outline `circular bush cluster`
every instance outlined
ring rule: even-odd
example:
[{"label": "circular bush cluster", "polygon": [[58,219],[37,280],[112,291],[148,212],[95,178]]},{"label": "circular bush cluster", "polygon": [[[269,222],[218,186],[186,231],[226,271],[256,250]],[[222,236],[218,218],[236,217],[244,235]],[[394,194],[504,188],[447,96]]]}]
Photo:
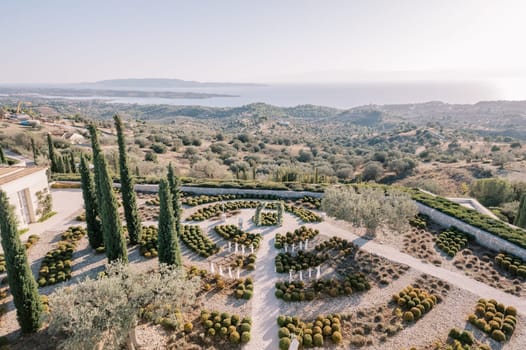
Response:
[{"label": "circular bush cluster", "polygon": [[247,343],[250,341],[251,321],[250,317],[245,317],[241,320],[239,315],[232,314],[232,315],[225,312],[221,313],[215,311],[209,312],[204,309],[201,313],[201,323],[205,329],[205,333],[210,337],[214,337],[229,341],[229,342],[234,344],[241,343]]},{"label": "circular bush cluster", "polygon": [[466,247],[469,240],[469,238],[466,234],[454,227],[450,227],[450,228],[440,233],[437,239],[436,243],[437,247],[449,256],[452,257],[459,251]]},{"label": "circular bush cluster", "polygon": [[319,230],[305,227],[306,226],[302,226],[292,232],[288,232],[284,235],[276,234],[275,239],[275,245],[274,243],[275,248],[279,249],[283,248],[286,242],[289,246],[295,243],[302,242],[307,239],[311,240],[319,234]]},{"label": "circular bush cluster", "polygon": [[[270,212],[266,211],[268,212],[261,212],[260,215],[260,222],[256,225],[261,226],[274,226],[278,224],[278,214],[275,212]],[[255,224],[256,222],[256,218],[254,217],[253,216],[252,220]]]},{"label": "circular bush cluster", "polygon": [[203,257],[208,257],[218,252],[220,248],[208,238],[203,233],[200,227],[196,225],[184,225],[181,234],[181,239],[186,246],[194,252]]},{"label": "circular bush cluster", "polygon": [[417,214],[415,217],[409,220],[409,224],[414,227],[421,229],[425,229],[428,225],[428,223],[430,220],[429,216],[428,216],[424,214]]},{"label": "circular bush cluster", "polygon": [[236,287],[235,296],[238,299],[242,299],[249,300],[252,296],[254,287],[252,278],[249,277],[245,279],[246,280],[240,279],[238,282]]},{"label": "circular bush cluster", "polygon": [[253,244],[256,250],[259,246],[262,239],[261,234],[247,233],[240,229],[235,225],[218,225],[214,227],[214,231],[222,237],[233,242],[244,245],[249,247]]},{"label": "circular bush cluster", "polygon": [[307,209],[320,209],[321,207],[321,199],[319,198],[314,197],[310,196],[305,196],[295,201],[297,202],[294,203],[298,206],[301,206],[306,208]]},{"label": "circular bush cluster", "polygon": [[322,218],[311,211],[307,209],[300,207],[287,204],[285,206],[285,210],[293,214],[301,219],[302,221],[307,223],[320,222],[322,221]]},{"label": "circular bush cluster", "polygon": [[420,318],[426,313],[430,311],[437,303],[437,297],[420,288],[415,288],[409,285],[397,294],[393,294],[392,300],[404,311],[403,316],[404,321],[409,322],[417,321]]},{"label": "circular bush cluster", "polygon": [[193,195],[189,193],[184,192],[181,200],[182,204],[190,206],[195,206],[214,202],[231,200],[244,199],[253,199],[274,200],[281,199],[278,195],[246,193],[242,194],[232,194],[210,195]]},{"label": "circular bush cluster", "polygon": [[148,226],[142,228],[141,241],[139,242],[140,250],[140,254],[148,258],[153,258],[158,256],[158,232],[156,226]]},{"label": "circular bush cluster", "polygon": [[512,255],[504,253],[500,253],[495,257],[495,261],[497,265],[510,273],[514,276],[518,276],[526,279],[526,263],[521,259]]},{"label": "circular bush cluster", "polygon": [[236,255],[234,260],[231,265],[232,268],[237,268],[237,267],[241,268],[245,268],[252,271],[255,269],[255,265],[257,257],[256,254],[250,254],[244,256],[240,255]]},{"label": "circular bush cluster", "polygon": [[71,279],[72,261],[72,257],[78,242],[87,233],[86,229],[79,226],[72,226],[61,235],[62,240],[58,242],[58,246],[46,254],[40,266],[39,273],[38,284],[41,287],[58,283]]},{"label": "circular bush cluster", "polygon": [[495,340],[501,342],[509,339],[512,335],[516,327],[517,319],[516,317],[517,313],[517,309],[511,306],[506,307],[504,304],[500,303],[493,299],[487,301],[484,299],[480,299],[477,303],[475,313],[470,315],[468,319],[472,324],[489,335]]},{"label": "circular bush cluster", "polygon": [[198,209],[194,214],[190,215],[187,219],[189,221],[203,221],[208,219],[212,217],[216,217],[220,216],[224,212],[230,212],[237,211],[241,209],[249,209],[254,208],[258,205],[258,201],[236,201],[230,202],[219,203],[202,208]]},{"label": "circular bush cluster", "polygon": [[330,340],[338,345],[344,340],[341,331],[341,319],[339,315],[334,314],[326,316],[319,316],[315,319],[310,321],[302,321],[297,317],[283,316],[279,316],[277,320],[278,326],[280,327],[278,332],[280,349],[288,349],[292,337],[296,337],[303,348],[319,347],[323,347],[325,340]]}]

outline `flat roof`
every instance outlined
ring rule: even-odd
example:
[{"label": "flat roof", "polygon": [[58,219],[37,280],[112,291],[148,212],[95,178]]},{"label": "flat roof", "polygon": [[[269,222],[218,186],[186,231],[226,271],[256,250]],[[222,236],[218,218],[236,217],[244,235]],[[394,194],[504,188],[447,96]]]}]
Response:
[{"label": "flat roof", "polygon": [[46,170],[46,167],[41,167],[35,166],[37,167],[0,167],[0,185],[2,185],[16,180],[24,177],[41,171]]}]

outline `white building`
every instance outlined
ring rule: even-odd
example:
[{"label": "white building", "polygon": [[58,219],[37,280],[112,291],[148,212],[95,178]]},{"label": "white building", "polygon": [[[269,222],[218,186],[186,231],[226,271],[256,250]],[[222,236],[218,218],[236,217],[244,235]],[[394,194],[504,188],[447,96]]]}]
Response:
[{"label": "white building", "polygon": [[51,210],[50,191],[45,167],[31,167],[27,168],[15,167],[0,167],[0,189],[6,193],[11,204],[15,209],[15,213],[18,219],[18,228],[25,228],[31,223],[37,222],[42,215],[43,212]]}]

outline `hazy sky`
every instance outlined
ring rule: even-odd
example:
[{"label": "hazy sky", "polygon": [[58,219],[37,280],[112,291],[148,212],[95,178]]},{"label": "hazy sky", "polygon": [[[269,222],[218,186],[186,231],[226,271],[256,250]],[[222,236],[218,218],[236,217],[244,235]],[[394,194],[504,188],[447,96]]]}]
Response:
[{"label": "hazy sky", "polygon": [[72,82],[135,77],[158,77],[208,81],[341,81],[356,79],[477,79],[514,77],[526,73],[526,1],[486,0],[366,0],[360,1],[338,0],[202,0],[177,1],[93,0],[88,1],[52,0],[0,0],[0,22],[2,26],[0,37],[0,82]]}]

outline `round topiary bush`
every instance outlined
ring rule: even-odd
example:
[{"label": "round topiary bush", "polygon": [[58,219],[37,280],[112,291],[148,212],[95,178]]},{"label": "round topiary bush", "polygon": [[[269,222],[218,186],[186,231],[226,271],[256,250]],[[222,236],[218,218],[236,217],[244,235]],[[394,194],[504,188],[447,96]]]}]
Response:
[{"label": "round topiary bush", "polygon": [[282,315],[280,315],[279,317],[278,315],[277,322],[280,327],[282,327],[286,326],[286,317]]},{"label": "round topiary bush", "polygon": [[230,342],[234,343],[238,343],[240,340],[240,335],[237,331],[233,331],[235,332],[230,333],[229,340]]},{"label": "round topiary bush", "polygon": [[248,323],[242,323],[240,327],[241,332],[249,332],[251,329],[251,325]]},{"label": "round topiary bush", "polygon": [[286,337],[281,337],[279,341],[279,349],[282,350],[288,350],[290,346],[291,341],[290,338]]},{"label": "round topiary bush", "polygon": [[505,335],[502,331],[496,329],[494,330],[493,330],[491,334],[491,338],[495,340],[496,341],[501,342],[506,340],[506,336]]},{"label": "round topiary bush", "polygon": [[311,347],[313,343],[313,339],[311,334],[304,334],[303,337],[303,346],[306,347]]},{"label": "round topiary bush", "polygon": [[319,334],[314,334],[313,338],[313,342],[314,346],[320,347],[323,346],[323,338],[322,334],[321,334],[317,333]]},{"label": "round topiary bush", "polygon": [[342,336],[340,332],[336,331],[332,333],[331,339],[337,344],[341,343],[342,341]]},{"label": "round topiary bush", "polygon": [[288,337],[290,337],[290,333],[289,329],[285,327],[281,327],[278,332],[278,334],[279,338]]},{"label": "round topiary bush", "polygon": [[241,342],[244,343],[248,343],[250,340],[250,332],[248,331],[246,331],[241,334]]},{"label": "round topiary bush", "polygon": [[190,333],[193,329],[193,324],[190,322],[186,322],[184,325],[184,330],[186,333]]},{"label": "round topiary bush", "polygon": [[412,312],[408,311],[404,313],[403,316],[404,321],[409,322],[413,322],[414,320],[414,314]]}]

